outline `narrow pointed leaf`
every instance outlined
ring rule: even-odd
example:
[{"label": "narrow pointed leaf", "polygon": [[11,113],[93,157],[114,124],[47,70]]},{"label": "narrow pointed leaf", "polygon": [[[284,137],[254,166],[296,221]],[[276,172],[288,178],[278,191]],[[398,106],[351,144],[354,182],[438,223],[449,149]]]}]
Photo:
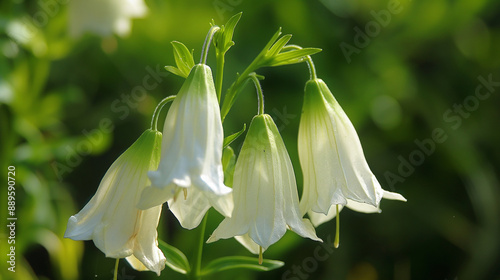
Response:
[{"label": "narrow pointed leaf", "polygon": [[292,35],[288,34],[289,35],[285,35],[278,40],[269,50],[267,55],[265,56],[273,57],[279,54],[279,53],[282,49],[288,42],[291,39]]},{"label": "narrow pointed leaf", "polygon": [[312,55],[317,53],[321,51],[321,49],[315,48],[304,48],[304,49],[288,51],[283,53],[281,53],[276,56],[270,61],[269,66],[278,66],[299,63],[305,60],[308,55]]},{"label": "narrow pointed leaf", "polygon": [[185,78],[185,77],[184,73],[177,68],[172,66],[165,66],[165,69],[175,75],[180,76]]},{"label": "narrow pointed leaf", "polygon": [[186,256],[185,257],[184,253],[175,247],[168,244],[162,240],[158,240],[159,244],[159,248],[163,251],[166,258],[166,265],[170,267],[173,270],[182,274],[187,274],[190,270],[190,266]]},{"label": "narrow pointed leaf", "polygon": [[244,124],[243,129],[231,135],[227,136],[224,140],[223,144],[223,148],[225,148],[240,136],[243,134],[246,129],[246,124]]},{"label": "narrow pointed leaf", "polygon": [[267,52],[279,37],[281,34],[281,26],[278,30],[269,41],[266,45],[263,50],[263,52]]},{"label": "narrow pointed leaf", "polygon": [[232,40],[234,30],[241,17],[242,13],[240,12],[230,18],[224,27],[224,52],[227,52],[232,45],[234,45],[234,43]]},{"label": "narrow pointed leaf", "polygon": [[232,269],[247,269],[259,271],[268,271],[276,269],[282,267],[285,263],[277,260],[272,260],[264,259],[262,264],[259,264],[257,258],[240,256],[232,256],[230,257],[223,257],[215,260],[209,263],[201,272],[201,276],[209,275],[214,273]]}]

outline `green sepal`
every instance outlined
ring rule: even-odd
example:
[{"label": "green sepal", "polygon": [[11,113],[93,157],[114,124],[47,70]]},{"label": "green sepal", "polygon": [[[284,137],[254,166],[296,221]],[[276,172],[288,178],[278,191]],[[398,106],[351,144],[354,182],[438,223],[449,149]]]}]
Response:
[{"label": "green sepal", "polygon": [[184,253],[175,247],[168,244],[162,240],[158,240],[159,247],[163,252],[165,256],[166,260],[166,265],[173,270],[182,274],[188,274],[190,271],[190,266],[187,258]]},{"label": "green sepal", "polygon": [[176,41],[172,41],[171,43],[173,46],[174,57],[177,67],[171,66],[165,66],[166,70],[176,75],[186,78],[194,65],[195,65],[193,57],[193,50],[189,51],[189,50],[183,43]]},{"label": "green sepal", "polygon": [[258,258],[241,256],[232,256],[226,257],[219,258],[209,263],[208,265],[204,267],[200,274],[204,276],[227,270],[234,269],[247,269],[259,271],[270,271],[282,267],[284,264],[284,262],[276,260],[272,260],[264,259],[262,263],[263,264],[259,264]]},{"label": "green sepal", "polygon": [[236,161],[236,156],[233,149],[229,146],[224,148],[222,158],[222,162],[224,173],[224,184],[229,187],[232,187],[233,183],[234,170]]},{"label": "green sepal", "polygon": [[243,134],[246,129],[246,124],[244,124],[243,129],[239,131],[224,138],[223,144],[223,148],[225,148],[229,145],[240,136]]}]

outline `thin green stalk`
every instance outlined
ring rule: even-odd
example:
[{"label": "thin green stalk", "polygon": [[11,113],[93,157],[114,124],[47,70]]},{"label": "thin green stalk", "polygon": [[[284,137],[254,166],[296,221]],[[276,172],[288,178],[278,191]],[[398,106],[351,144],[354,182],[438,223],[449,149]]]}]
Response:
[{"label": "thin green stalk", "polygon": [[189,275],[189,279],[196,280],[201,280],[201,274],[200,276],[201,269],[201,265],[203,249],[203,246],[205,242],[205,233],[207,220],[208,216],[208,212],[207,212],[204,217],[201,223],[199,231],[199,241],[197,249],[195,253],[194,259],[194,263],[190,274]]},{"label": "thin green stalk", "polygon": [[244,71],[241,75],[239,75],[237,79],[226,92],[224,101],[222,106],[221,113],[221,118],[223,122],[227,114],[232,106],[234,102],[235,96],[238,91],[242,89],[240,88],[245,85],[245,81],[248,79],[250,74],[255,70],[259,68],[256,61],[260,60],[260,54]]},{"label": "thin green stalk", "polygon": [[225,60],[225,54],[223,53],[217,53],[216,58],[217,56],[217,64],[216,79],[215,84],[218,101],[220,104],[221,98],[222,87],[223,79],[223,75]]},{"label": "thin green stalk", "polygon": [[334,243],[334,247],[337,248],[339,247],[339,242],[340,236],[339,238],[340,230],[340,225],[339,210],[339,206],[337,203],[336,208],[336,231]]},{"label": "thin green stalk", "polygon": [[[311,56],[307,56],[307,62],[310,74],[310,79],[313,80],[317,79],[317,76],[315,67],[312,59]],[[299,50],[303,48],[297,45],[288,45],[284,47],[283,50],[292,49]]]},{"label": "thin green stalk", "polygon": [[171,95],[173,96],[169,96],[163,99],[156,107],[153,114],[151,124],[151,130],[159,131],[157,125],[159,116],[161,111],[166,104],[174,100],[176,96],[177,95]]},{"label": "thin green stalk", "polygon": [[113,280],[117,280],[118,278],[118,274],[119,260],[121,259],[117,258],[115,263],[115,267],[114,272]]},{"label": "thin green stalk", "polygon": [[307,62],[310,73],[310,79],[312,80],[316,80],[317,78],[316,70],[312,59],[310,56],[307,56]]},{"label": "thin green stalk", "polygon": [[251,78],[255,85],[257,91],[258,103],[258,115],[260,115],[264,114],[264,97],[261,85],[260,84],[259,80],[255,73],[253,73],[248,76]]},{"label": "thin green stalk", "polygon": [[230,87],[226,92],[224,101],[222,105],[221,112],[222,123],[233,105],[236,95],[241,89],[245,84],[249,75],[256,70],[261,67],[263,63],[263,59],[269,49],[276,40],[281,34],[281,28],[273,36],[269,42],[251,63]]},{"label": "thin green stalk", "polygon": [[216,32],[220,30],[221,29],[217,26],[212,26],[209,31],[207,35],[202,48],[202,52],[200,62],[200,64],[206,64],[206,63],[208,52],[212,39]]}]

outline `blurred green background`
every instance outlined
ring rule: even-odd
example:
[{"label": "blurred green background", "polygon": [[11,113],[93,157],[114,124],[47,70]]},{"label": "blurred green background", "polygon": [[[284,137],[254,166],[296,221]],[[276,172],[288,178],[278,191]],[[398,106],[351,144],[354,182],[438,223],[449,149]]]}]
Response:
[{"label": "blurred green background", "polygon": [[[158,101],[177,92],[183,82],[182,78],[167,73],[162,66],[174,64],[171,41],[181,41],[194,50],[196,62],[211,20],[223,25],[234,13],[244,11],[234,36],[235,46],[227,53],[224,89],[244,70],[279,27],[294,35],[290,43],[324,49],[313,57],[319,75],[329,86],[357,129],[368,162],[384,189],[401,193],[408,199],[407,203],[383,200],[383,214],[363,214],[344,209],[341,214],[341,246],[329,254],[326,260],[314,258],[319,243],[304,239],[291,232],[265,252],[265,258],[284,260],[286,266],[271,272],[236,271],[216,274],[211,279],[338,279],[361,280],[388,279],[404,280],[417,279],[500,279],[500,194],[499,185],[500,157],[498,123],[500,119],[500,2],[493,0],[423,0],[417,1],[301,0],[209,0],[147,0],[148,15],[132,20],[130,35],[86,33],[76,39],[67,32],[73,15],[69,11],[72,1],[43,0],[37,1],[10,0],[0,2],[0,111],[1,221],[7,222],[7,166],[15,165],[17,185],[16,274],[7,271],[7,227],[1,226],[0,279],[112,279],[113,259],[106,258],[90,241],[82,242],[62,238],[68,218],[79,211],[92,196],[108,167],[149,125],[151,115]],[[281,131],[294,165],[300,192],[302,179],[297,153],[297,135],[304,85],[309,75],[305,63],[282,67],[261,69],[267,112],[272,115]],[[159,226],[160,237],[192,257],[196,232],[183,229],[165,207]],[[254,89],[248,85],[224,123],[226,134],[233,133],[249,122],[257,110]],[[251,255],[234,240],[223,240],[205,246],[204,263],[222,255]],[[122,260],[118,279],[158,279],[153,272],[136,272]],[[336,224],[332,221],[317,228],[318,237],[333,239]],[[76,9],[80,19],[93,9],[95,13],[104,9],[97,1],[88,1],[89,10]],[[213,231],[223,217],[211,209],[207,234]],[[138,90],[147,75],[158,71],[146,93]],[[167,267],[162,273],[162,279],[185,279]],[[208,62],[215,70],[214,55],[211,51]],[[238,152],[241,145],[240,139],[231,146]]]}]

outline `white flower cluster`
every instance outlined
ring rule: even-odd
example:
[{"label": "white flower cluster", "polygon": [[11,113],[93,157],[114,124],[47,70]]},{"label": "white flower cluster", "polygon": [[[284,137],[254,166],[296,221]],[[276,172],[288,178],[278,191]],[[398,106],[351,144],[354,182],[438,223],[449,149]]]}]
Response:
[{"label": "white flower cluster", "polygon": [[[155,271],[158,275],[165,266],[166,259],[158,247],[157,228],[162,205],[167,202],[170,210],[184,228],[193,229],[199,225],[209,208],[213,207],[225,217],[210,237],[208,242],[234,237],[255,254],[260,254],[280,239],[288,229],[313,240],[322,241],[316,235],[314,227],[333,218],[343,205],[363,213],[380,212],[379,204],[382,198],[406,201],[402,195],[383,190],[368,166],[357,134],[352,124],[324,82],[313,75],[306,85],[298,138],[298,149],[300,162],[304,176],[303,193],[300,203],[293,167],[284,143],[272,118],[263,112],[263,102],[258,113],[252,120],[234,168],[232,189],[224,184],[224,171],[222,162],[224,135],[219,104],[210,67],[202,63],[193,66],[169,110],[164,123],[163,134],[149,129],[126,151],[113,164],[103,178],[95,195],[81,211],[70,218],[65,236],[77,240],[92,240],[108,257],[126,258],[135,269]],[[311,220],[302,218],[307,214]]]}]

